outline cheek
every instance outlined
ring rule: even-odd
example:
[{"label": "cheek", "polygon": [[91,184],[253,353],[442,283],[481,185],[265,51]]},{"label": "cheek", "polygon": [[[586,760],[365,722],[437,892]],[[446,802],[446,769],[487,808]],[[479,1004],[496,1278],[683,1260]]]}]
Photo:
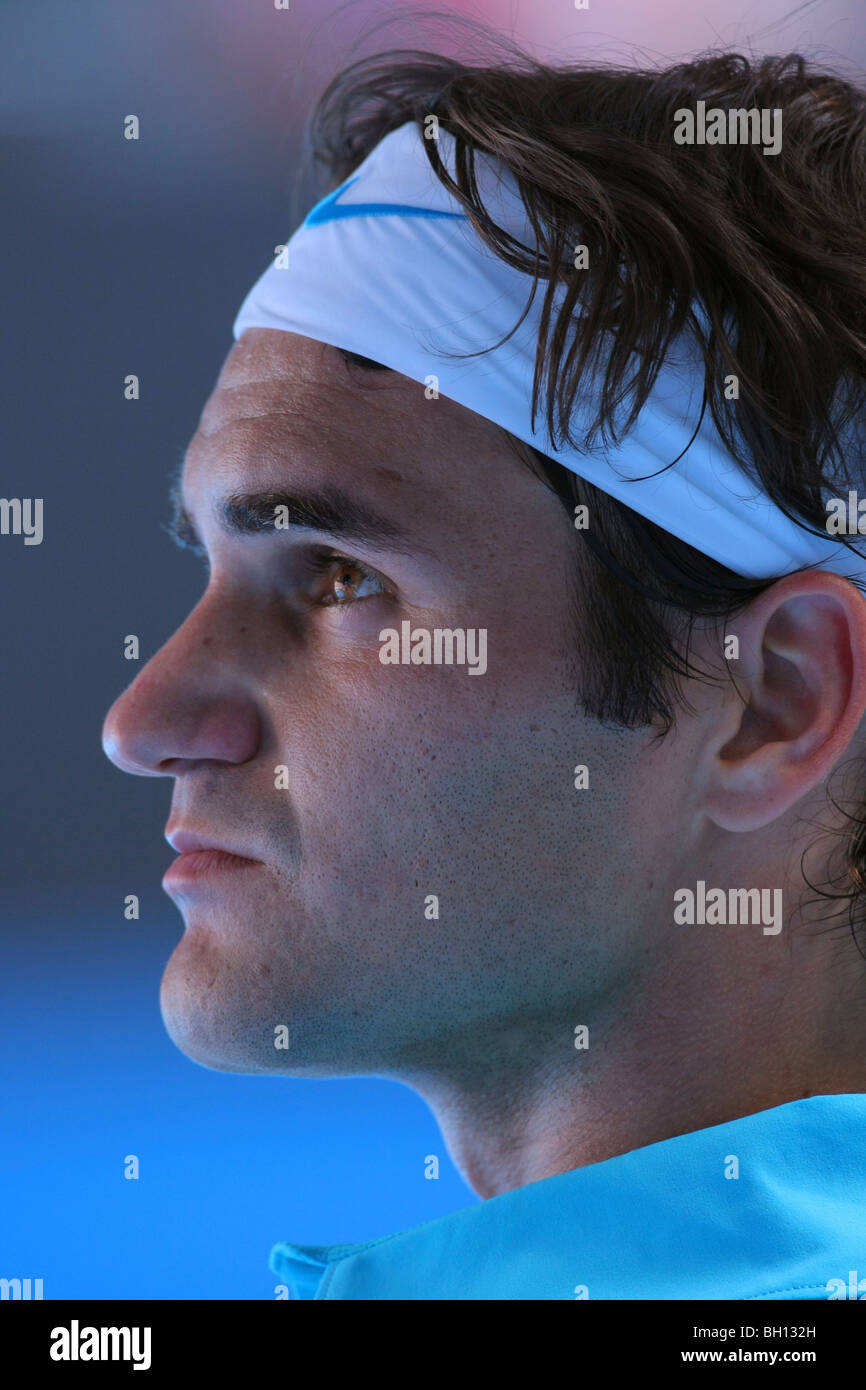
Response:
[{"label": "cheek", "polygon": [[553,883],[562,877],[561,843],[574,816],[574,749],[586,746],[574,718],[572,697],[561,705],[533,690],[529,709],[513,709],[509,689],[459,670],[396,668],[356,681],[350,693],[328,685],[301,724],[297,707],[281,733],[289,773],[288,806],[298,819],[306,874],[316,871],[319,891],[334,903],[343,894],[355,895],[359,912],[414,912],[422,891],[433,892],[441,881],[467,905],[496,895],[496,883],[514,885],[529,869]]}]

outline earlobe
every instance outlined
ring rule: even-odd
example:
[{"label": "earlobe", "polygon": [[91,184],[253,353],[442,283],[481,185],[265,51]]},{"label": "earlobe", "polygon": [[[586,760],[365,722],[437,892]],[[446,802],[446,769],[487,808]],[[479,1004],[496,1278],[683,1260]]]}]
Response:
[{"label": "earlobe", "polygon": [[743,831],[761,828],[781,816],[809,792],[823,785],[854,739],[866,711],[866,597],[854,585],[834,574],[811,571],[782,578],[730,621],[726,635],[737,635],[738,658],[732,663],[730,691],[719,710],[702,765],[702,799],[705,812],[721,829]]}]

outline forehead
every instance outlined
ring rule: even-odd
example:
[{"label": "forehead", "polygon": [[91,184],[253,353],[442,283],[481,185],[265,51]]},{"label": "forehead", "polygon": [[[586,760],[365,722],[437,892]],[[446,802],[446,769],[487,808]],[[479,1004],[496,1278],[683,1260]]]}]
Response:
[{"label": "forehead", "polygon": [[266,487],[278,483],[305,487],[327,482],[359,493],[371,500],[402,488],[414,498],[414,509],[437,509],[446,494],[456,506],[455,489],[469,501],[480,472],[520,471],[523,467],[508,446],[505,434],[490,422],[448,399],[426,400],[423,386],[395,372],[376,372],[347,364],[334,347],[292,333],[266,329],[248,329],[231,349],[186,455],[183,493],[192,498],[202,488]]}]

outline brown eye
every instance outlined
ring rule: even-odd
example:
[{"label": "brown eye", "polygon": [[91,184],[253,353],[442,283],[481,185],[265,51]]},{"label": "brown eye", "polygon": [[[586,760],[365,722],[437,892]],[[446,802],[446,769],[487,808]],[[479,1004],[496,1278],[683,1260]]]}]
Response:
[{"label": "brown eye", "polygon": [[388,591],[382,581],[363,566],[354,561],[335,558],[328,567],[326,578],[326,592],[321,601],[325,605],[342,605],[355,600],[379,595]]}]

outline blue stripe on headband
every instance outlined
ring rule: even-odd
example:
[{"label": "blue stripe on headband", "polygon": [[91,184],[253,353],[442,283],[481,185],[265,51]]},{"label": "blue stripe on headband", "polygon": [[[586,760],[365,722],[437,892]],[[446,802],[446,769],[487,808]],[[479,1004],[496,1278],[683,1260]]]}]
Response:
[{"label": "blue stripe on headband", "polygon": [[337,200],[341,194],[357,181],[359,175],[351,177],[316,204],[304,220],[303,226],[312,226],[339,219],[366,216],[400,215],[433,218],[455,218],[461,220],[467,220],[465,214],[437,210],[401,204],[383,203],[359,203],[347,205],[338,205]]}]

